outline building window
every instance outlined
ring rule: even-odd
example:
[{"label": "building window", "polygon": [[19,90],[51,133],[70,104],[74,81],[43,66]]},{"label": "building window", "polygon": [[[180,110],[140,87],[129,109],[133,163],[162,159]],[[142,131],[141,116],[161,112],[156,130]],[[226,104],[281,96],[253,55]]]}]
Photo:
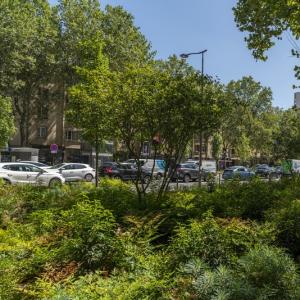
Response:
[{"label": "building window", "polygon": [[45,127],[39,127],[37,132],[37,136],[40,138],[46,138],[47,136],[47,128]]},{"label": "building window", "polygon": [[71,130],[66,130],[65,133],[65,140],[68,141],[79,141],[80,139],[80,133],[79,131]]}]

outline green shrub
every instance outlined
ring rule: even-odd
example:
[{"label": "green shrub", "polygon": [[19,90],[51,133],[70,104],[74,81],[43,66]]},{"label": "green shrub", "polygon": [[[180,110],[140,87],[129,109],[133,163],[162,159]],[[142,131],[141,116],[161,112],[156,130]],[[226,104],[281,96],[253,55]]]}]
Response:
[{"label": "green shrub", "polygon": [[280,300],[285,299],[300,299],[300,282],[299,273],[298,275],[296,266],[290,257],[289,257],[278,248],[271,248],[262,246],[252,250],[246,255],[239,260],[238,272],[243,281],[252,286],[255,290],[256,299],[276,299]]},{"label": "green shrub", "polygon": [[109,278],[102,272],[91,273],[76,279],[72,278],[62,283],[53,283],[43,280],[38,280],[35,287],[35,297],[39,299],[54,299],[99,300],[97,299],[112,300],[118,299],[120,300],[151,299],[155,300],[160,299],[170,299],[171,282],[172,274],[165,272],[163,267],[166,262],[166,258],[163,253],[153,254],[148,253],[143,255],[142,249],[136,250],[134,245],[130,245],[133,252],[127,254],[134,256],[138,263],[135,266],[130,272],[124,271],[114,272]]},{"label": "green shrub", "polygon": [[186,262],[193,258],[198,257],[211,266],[217,266],[221,264],[230,264],[235,262],[238,257],[242,255],[257,244],[266,243],[272,243],[275,238],[275,232],[271,225],[258,225],[254,223],[244,222],[237,219],[228,220],[224,219],[214,219],[209,213],[203,221],[193,221],[187,226],[179,226],[177,233],[170,246],[170,250],[174,258],[173,262]]},{"label": "green shrub", "polygon": [[111,210],[114,215],[117,219],[121,219],[125,215],[137,210],[139,206],[138,199],[133,186],[127,183],[117,180],[107,179],[103,178],[100,183],[100,187],[97,189],[93,189],[89,191],[88,196],[90,200],[100,201],[105,208]]},{"label": "green shrub", "polygon": [[112,213],[108,210],[104,209],[102,205],[98,202],[83,201],[76,204],[69,210],[62,212],[61,218],[59,221],[59,226],[62,232],[62,236],[58,246],[58,256],[62,261],[66,260],[67,261],[73,260],[81,262],[86,267],[90,269],[98,268],[110,270],[114,267],[119,256],[122,252],[120,248],[122,246],[118,241],[116,234],[117,227]]},{"label": "green shrub", "polygon": [[199,259],[193,259],[179,269],[179,274],[176,280],[175,290],[177,298],[182,299],[199,299],[204,300],[219,299],[230,300],[234,299],[253,300],[269,299],[276,300],[282,300],[286,299],[293,300],[298,300],[300,296],[300,278],[295,265],[291,259],[279,249],[261,246],[249,251],[245,256],[241,257],[233,267],[220,266],[215,269],[211,269]]},{"label": "green shrub", "polygon": [[286,205],[288,206],[277,210],[273,209],[269,211],[266,218],[273,222],[276,227],[278,231],[278,241],[280,246],[287,248],[290,253],[295,257],[299,259],[300,253],[300,200],[296,200]]}]

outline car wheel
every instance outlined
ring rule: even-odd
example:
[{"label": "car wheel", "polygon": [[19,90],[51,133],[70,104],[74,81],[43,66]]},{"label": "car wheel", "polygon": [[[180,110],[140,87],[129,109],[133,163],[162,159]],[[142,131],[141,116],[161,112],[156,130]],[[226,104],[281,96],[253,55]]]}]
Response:
[{"label": "car wheel", "polygon": [[191,176],[187,174],[185,174],[183,180],[185,183],[189,183],[191,179]]},{"label": "car wheel", "polygon": [[54,187],[61,186],[62,184],[61,180],[57,178],[52,178],[54,179],[51,179],[49,183],[49,187]]},{"label": "car wheel", "polygon": [[91,182],[93,179],[94,178],[92,174],[86,174],[84,178],[86,181]]}]

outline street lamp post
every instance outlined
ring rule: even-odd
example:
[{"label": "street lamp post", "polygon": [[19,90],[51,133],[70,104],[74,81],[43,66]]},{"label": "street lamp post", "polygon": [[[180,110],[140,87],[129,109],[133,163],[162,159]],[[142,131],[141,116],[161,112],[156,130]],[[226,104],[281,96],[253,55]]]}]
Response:
[{"label": "street lamp post", "polygon": [[[207,49],[204,50],[199,52],[184,53],[180,55],[181,58],[186,59],[190,56],[193,55],[201,55],[202,60],[201,69],[201,104],[203,103],[204,87],[204,55],[207,51]],[[202,128],[200,125],[199,134],[199,166],[198,179],[198,183],[199,187],[201,186],[202,176],[202,153],[203,133]]]}]

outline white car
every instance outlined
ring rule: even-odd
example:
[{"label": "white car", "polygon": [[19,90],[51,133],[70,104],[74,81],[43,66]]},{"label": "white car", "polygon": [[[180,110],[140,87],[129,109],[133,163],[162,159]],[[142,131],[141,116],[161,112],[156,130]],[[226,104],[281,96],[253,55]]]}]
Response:
[{"label": "white car", "polygon": [[12,163],[0,163],[0,177],[5,183],[10,184],[28,184],[44,186],[48,186],[50,187],[63,184],[65,181],[64,177],[58,173],[53,173],[30,164],[17,162]]},{"label": "white car", "polygon": [[51,167],[43,163],[34,161],[19,161],[17,162],[23,163],[30,164],[38,167],[42,169],[45,169]]},{"label": "white car", "polygon": [[95,177],[95,169],[94,169],[87,164],[75,163],[61,163],[46,169],[49,172],[59,173],[64,177],[67,182],[74,181],[84,180],[87,181],[92,181]]}]

